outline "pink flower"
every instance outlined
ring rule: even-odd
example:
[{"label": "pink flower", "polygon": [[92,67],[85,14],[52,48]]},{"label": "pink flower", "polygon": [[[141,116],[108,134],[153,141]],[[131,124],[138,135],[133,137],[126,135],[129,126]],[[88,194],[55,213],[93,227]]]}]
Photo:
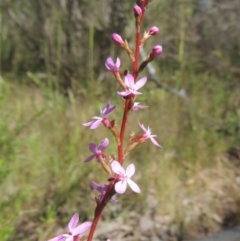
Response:
[{"label": "pink flower", "polygon": [[147,130],[144,125],[139,122],[139,125],[141,128],[145,133],[139,136],[132,139],[134,141],[138,141],[138,142],[142,141],[146,141],[146,140],[150,139],[153,144],[159,147],[160,147],[162,146],[158,144],[158,142],[153,138],[157,136],[156,135],[152,135],[151,132],[151,130],[148,126]]},{"label": "pink flower", "polygon": [[88,157],[84,162],[88,162],[92,160],[95,156],[98,162],[99,155],[100,156],[106,157],[105,156],[105,155],[102,151],[109,145],[109,141],[108,138],[104,138],[106,139],[103,139],[99,146],[96,146],[96,144],[92,143],[89,144],[89,149],[93,154]]},{"label": "pink flower", "polygon": [[108,57],[105,63],[106,68],[112,72],[115,73],[119,72],[119,69],[121,65],[121,62],[119,58],[117,58],[116,63],[114,63],[111,57]]},{"label": "pink flower", "polygon": [[137,5],[135,5],[133,10],[134,10],[135,15],[137,16],[141,16],[142,15],[142,11],[141,7],[140,7]]},{"label": "pink flower", "polygon": [[144,109],[148,108],[148,106],[140,105],[140,103],[139,102],[135,102],[132,108],[133,111],[137,111],[139,109]]},{"label": "pink flower", "polygon": [[136,91],[139,89],[144,86],[147,80],[147,77],[144,77],[140,79],[140,80],[135,83],[134,80],[133,76],[131,74],[127,74],[125,77],[125,84],[128,88],[128,89],[122,92],[117,92],[119,96],[125,97],[131,95],[131,94],[134,95],[140,95],[143,93]]},{"label": "pink flower", "polygon": [[137,193],[140,193],[141,191],[137,184],[131,180],[131,178],[134,174],[135,172],[135,168],[134,164],[130,164],[126,169],[126,172],[124,169],[120,164],[119,162],[114,160],[111,164],[111,165],[113,172],[114,172],[119,175],[118,177],[118,181],[115,185],[115,191],[120,194],[122,194],[126,191],[127,185],[128,184],[133,191]]},{"label": "pink flower", "polygon": [[159,28],[155,26],[151,27],[147,32],[147,34],[151,36],[156,35],[158,34],[159,30]]},{"label": "pink flower", "polygon": [[73,241],[78,240],[77,237],[81,234],[88,230],[91,227],[92,223],[93,222],[88,221],[83,223],[76,227],[77,224],[79,220],[79,216],[76,212],[72,217],[68,224],[68,234],[63,234],[55,237],[47,241]]},{"label": "pink flower", "polygon": [[154,48],[153,46],[152,52],[150,54],[150,58],[153,59],[161,54],[163,50],[162,51],[162,46],[158,45],[157,44]]},{"label": "pink flower", "polygon": [[[109,185],[105,184],[102,186],[98,184],[93,181],[92,183],[92,187],[96,190],[100,192],[99,197],[98,195],[98,200],[101,201],[102,201],[103,197],[104,197]],[[114,203],[118,202],[119,201],[113,198],[111,198],[110,201]]]},{"label": "pink flower", "polygon": [[90,126],[90,129],[94,129],[98,128],[101,122],[103,122],[103,123],[106,127],[110,127],[110,123],[108,119],[105,117],[107,116],[117,107],[115,106],[111,106],[110,100],[102,111],[101,109],[100,111],[101,117],[96,116],[91,118],[93,119],[93,120],[89,122],[85,123],[82,124],[85,126]]},{"label": "pink flower", "polygon": [[124,44],[124,41],[120,35],[115,33],[114,34],[113,33],[111,37],[113,41],[121,46],[125,45]]}]

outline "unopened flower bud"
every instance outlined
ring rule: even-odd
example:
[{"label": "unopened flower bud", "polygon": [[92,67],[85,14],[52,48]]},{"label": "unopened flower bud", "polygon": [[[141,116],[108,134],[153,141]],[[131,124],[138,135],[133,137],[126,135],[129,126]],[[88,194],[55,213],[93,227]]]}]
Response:
[{"label": "unopened flower bud", "polygon": [[159,30],[159,28],[155,26],[151,27],[147,32],[147,34],[151,36],[156,35],[158,34]]},{"label": "unopened flower bud", "polygon": [[124,41],[120,35],[115,33],[114,34],[113,33],[111,37],[113,41],[121,46],[125,45],[124,44]]},{"label": "unopened flower bud", "polygon": [[111,123],[107,118],[103,118],[102,122],[104,126],[108,128],[111,127]]},{"label": "unopened flower bud", "polygon": [[133,10],[134,10],[135,15],[137,16],[141,16],[142,15],[142,11],[141,7],[140,7],[137,5],[135,5]]},{"label": "unopened flower bud", "polygon": [[151,53],[150,54],[150,58],[153,59],[160,55],[162,52],[162,46],[158,45],[154,46]]}]

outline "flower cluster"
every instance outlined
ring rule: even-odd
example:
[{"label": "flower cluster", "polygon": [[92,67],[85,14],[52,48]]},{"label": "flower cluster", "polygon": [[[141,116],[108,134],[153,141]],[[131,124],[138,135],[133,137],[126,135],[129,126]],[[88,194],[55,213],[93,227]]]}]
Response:
[{"label": "flower cluster", "polygon": [[149,106],[143,105],[135,100],[143,93],[139,90],[147,84],[147,77],[138,78],[139,74],[147,65],[150,62],[162,53],[162,46],[158,45],[154,46],[146,59],[140,64],[138,64],[139,53],[140,49],[150,37],[155,36],[159,33],[158,27],[154,26],[144,33],[142,39],[140,34],[141,30],[142,22],[145,11],[151,1],[149,0],[139,0],[133,9],[136,22],[136,42],[135,51],[130,48],[127,41],[122,38],[119,34],[115,33],[111,35],[112,41],[125,50],[132,62],[132,72],[125,71],[121,72],[121,59],[117,57],[115,62],[111,57],[106,58],[105,65],[107,70],[111,72],[119,84],[119,90],[115,92],[124,102],[121,125],[118,127],[117,122],[109,117],[117,107],[108,101],[104,108],[100,110],[100,115],[92,117],[90,121],[83,123],[83,126],[88,127],[92,130],[96,130],[101,124],[108,129],[114,137],[117,145],[117,152],[112,155],[105,154],[107,148],[110,144],[110,138],[105,137],[99,145],[91,142],[89,145],[90,154],[83,162],[88,163],[96,158],[97,165],[101,164],[102,168],[106,171],[108,175],[107,179],[108,183],[101,185],[92,180],[91,187],[99,192],[98,196],[95,198],[96,202],[96,207],[93,222],[85,222],[77,227],[79,218],[78,214],[74,214],[68,225],[69,233],[60,235],[48,241],[77,241],[82,240],[82,233],[86,231],[91,227],[88,239],[86,240],[91,241],[101,213],[105,206],[108,202],[117,203],[117,200],[112,197],[116,194],[125,194],[128,185],[134,193],[141,193],[141,188],[131,179],[135,173],[135,164],[129,164],[125,170],[123,167],[123,163],[128,154],[139,145],[149,140],[157,147],[162,147],[155,139],[156,135],[152,134],[151,129],[138,121],[141,131],[140,135],[131,134],[127,148],[123,150],[125,141],[124,136],[126,128],[128,115],[132,111],[145,110]]}]

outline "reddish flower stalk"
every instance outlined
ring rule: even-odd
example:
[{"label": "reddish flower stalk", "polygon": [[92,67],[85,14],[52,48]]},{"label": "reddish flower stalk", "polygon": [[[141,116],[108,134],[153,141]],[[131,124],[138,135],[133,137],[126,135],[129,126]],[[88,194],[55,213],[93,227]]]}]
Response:
[{"label": "reddish flower stalk", "polygon": [[[139,7],[141,7],[142,13],[137,15],[135,10],[135,18],[139,18],[136,21],[135,47],[134,57],[132,60],[132,73],[135,83],[138,76],[138,67],[139,55],[141,44],[141,29],[143,17],[146,9],[147,4],[151,1],[145,0],[141,0],[137,1],[140,2]],[[117,174],[109,181],[109,185],[104,196],[100,202],[98,202],[95,211],[94,219],[92,223],[91,229],[89,233],[87,241],[92,241],[95,230],[99,219],[105,207],[112,197],[116,192],[114,188],[118,176]],[[133,105],[132,96],[128,96],[125,98],[125,102],[120,131],[119,137],[118,150],[118,162],[122,165],[124,161],[123,149],[123,145],[125,132],[128,116],[129,111],[132,109]],[[118,44],[124,47],[124,43],[122,38],[115,34],[116,35],[112,35],[113,41]],[[116,74],[111,66],[115,67],[114,63],[109,67],[109,59],[108,61],[108,69],[113,72],[116,77]],[[124,88],[127,86],[125,86],[120,84]]]},{"label": "reddish flower stalk", "polygon": [[121,165],[122,165],[123,161],[124,161],[123,156],[123,143],[125,130],[128,116],[128,112],[129,108],[130,99],[128,99],[125,101],[124,114],[123,112],[122,124],[120,134],[120,145],[118,147],[118,160]]},{"label": "reddish flower stalk", "polygon": [[133,76],[136,81],[138,74],[138,65],[139,55],[141,43],[141,27],[144,14],[145,11],[145,7],[142,7],[142,13],[139,17],[139,23],[137,27],[136,25],[136,31],[137,29],[135,37],[135,50],[134,61],[133,59],[132,64]]}]

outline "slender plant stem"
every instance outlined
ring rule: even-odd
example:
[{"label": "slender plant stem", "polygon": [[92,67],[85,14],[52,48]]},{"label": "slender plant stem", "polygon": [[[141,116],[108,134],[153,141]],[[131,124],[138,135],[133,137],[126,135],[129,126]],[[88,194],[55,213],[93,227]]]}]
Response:
[{"label": "slender plant stem", "polygon": [[109,185],[109,187],[104,197],[99,205],[97,205],[95,212],[95,216],[93,221],[92,224],[88,237],[87,241],[92,241],[93,236],[98,222],[103,210],[112,196],[113,196],[115,192],[114,191],[114,187],[115,183],[113,180]]},{"label": "slender plant stem", "polygon": [[121,128],[120,135],[120,142],[118,146],[118,160],[121,165],[122,165],[124,160],[123,153],[123,145],[125,130],[127,121],[129,105],[130,101],[130,99],[127,99],[125,102],[124,111],[123,115]]},{"label": "slender plant stem", "polygon": [[133,75],[135,82],[138,76],[138,66],[139,56],[141,44],[141,30],[142,22],[144,14],[144,10],[142,7],[142,15],[140,17],[139,24],[140,25],[136,26],[135,43],[135,51],[134,60],[132,62]]},{"label": "slender plant stem", "polygon": [[133,62],[133,76],[135,81],[136,81],[138,74],[138,62],[140,47],[140,28],[139,28],[136,33],[136,37],[135,50],[135,54]]}]

